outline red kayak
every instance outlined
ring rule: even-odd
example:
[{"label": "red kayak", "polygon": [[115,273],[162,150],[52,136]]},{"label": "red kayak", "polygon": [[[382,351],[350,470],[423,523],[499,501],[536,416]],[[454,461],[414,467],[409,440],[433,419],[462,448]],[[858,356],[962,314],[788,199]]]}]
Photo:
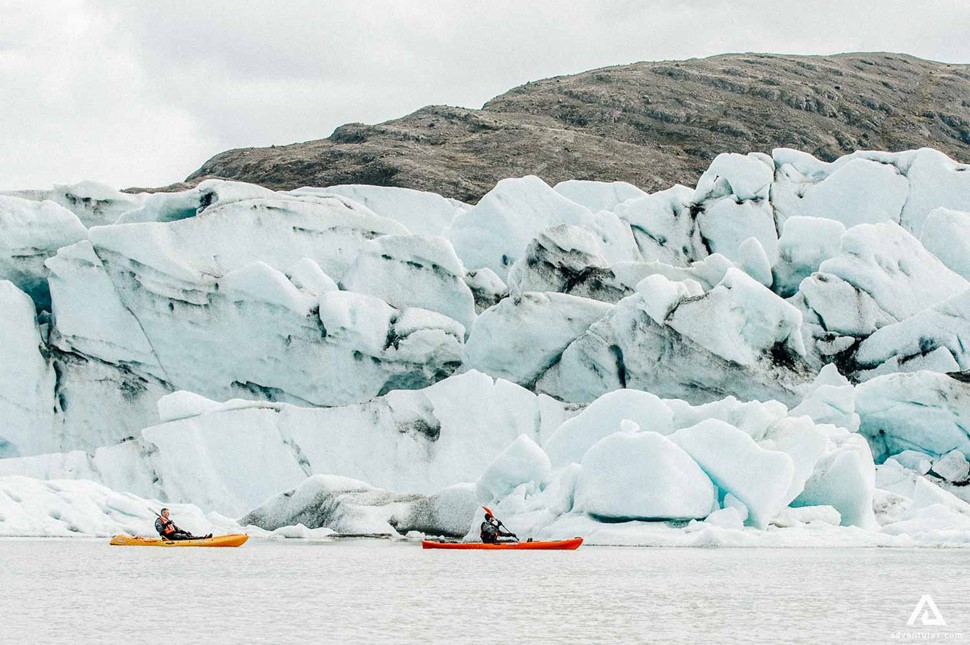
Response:
[{"label": "red kayak", "polygon": [[466,550],[470,549],[481,550],[576,550],[583,542],[583,538],[577,537],[572,539],[553,541],[528,541],[491,544],[481,543],[447,542],[425,540],[421,542],[424,549],[461,549]]}]

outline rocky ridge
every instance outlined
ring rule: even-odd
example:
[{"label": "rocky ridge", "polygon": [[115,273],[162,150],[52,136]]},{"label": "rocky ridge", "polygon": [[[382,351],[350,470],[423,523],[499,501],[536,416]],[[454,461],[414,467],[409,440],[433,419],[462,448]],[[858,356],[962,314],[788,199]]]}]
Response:
[{"label": "rocky ridge", "polygon": [[733,54],[682,61],[642,62],[527,83],[487,102],[480,110],[430,105],[406,116],[376,125],[353,123],[340,126],[329,138],[264,148],[236,149],[217,154],[175,188],[186,188],[210,177],[253,182],[277,190],[341,184],[361,184],[415,188],[474,203],[504,177],[535,175],[552,184],[569,179],[629,182],[651,193],[678,183],[692,186],[720,151],[767,152],[777,147],[797,148],[828,162],[857,149],[896,151],[931,146],[962,162],[970,157],[970,66],[938,63],[900,54],[863,53],[820,56]]}]

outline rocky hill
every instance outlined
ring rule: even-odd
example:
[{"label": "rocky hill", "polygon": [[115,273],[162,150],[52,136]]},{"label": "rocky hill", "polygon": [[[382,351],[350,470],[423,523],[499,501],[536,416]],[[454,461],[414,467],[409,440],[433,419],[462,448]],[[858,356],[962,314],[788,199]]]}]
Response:
[{"label": "rocky hill", "polygon": [[407,116],[376,125],[353,123],[338,127],[329,138],[282,146],[229,150],[213,157],[187,179],[188,184],[210,177],[237,179],[276,189],[355,183],[416,188],[474,202],[503,177],[535,174],[552,183],[567,179],[624,180],[651,192],[678,182],[692,185],[719,152],[769,151],[776,147],[793,147],[827,160],[857,149],[900,150],[932,146],[961,161],[970,160],[970,65],[949,65],[897,54],[869,53],[822,56],[735,54],[683,61],[647,62],[607,68],[529,83],[491,100],[480,110],[431,105]]}]

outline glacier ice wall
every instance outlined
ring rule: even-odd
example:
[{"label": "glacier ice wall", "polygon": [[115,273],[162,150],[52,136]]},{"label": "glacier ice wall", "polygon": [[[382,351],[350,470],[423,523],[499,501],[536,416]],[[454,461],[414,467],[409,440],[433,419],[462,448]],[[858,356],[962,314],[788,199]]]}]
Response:
[{"label": "glacier ice wall", "polygon": [[[420,191],[362,186],[277,190],[212,179],[180,193],[130,195],[93,183],[0,195],[0,473],[92,478],[112,488],[240,514],[314,476],[345,476],[393,494],[422,494],[477,481],[510,444],[526,436],[554,469],[536,480],[479,485],[512,510],[545,504],[548,525],[568,526],[576,494],[591,516],[636,518],[653,512],[701,519],[705,486],[712,486],[715,525],[797,523],[817,518],[872,528],[886,499],[873,484],[873,464],[898,464],[961,496],[970,452],[966,372],[970,369],[970,279],[964,251],[970,247],[970,171],[937,151],[859,152],[828,163],[781,148],[771,154],[719,155],[694,188],[678,186],[651,195],[625,184],[573,181],[550,187],[535,177],[503,180],[474,207]],[[678,501],[634,477],[621,486],[599,476],[616,458],[626,472],[651,463],[698,488]],[[341,486],[319,481],[307,498],[340,497]],[[753,488],[741,475],[756,464],[762,476]],[[638,485],[642,494],[625,501],[610,496]],[[638,453],[624,463],[625,446]]]}]

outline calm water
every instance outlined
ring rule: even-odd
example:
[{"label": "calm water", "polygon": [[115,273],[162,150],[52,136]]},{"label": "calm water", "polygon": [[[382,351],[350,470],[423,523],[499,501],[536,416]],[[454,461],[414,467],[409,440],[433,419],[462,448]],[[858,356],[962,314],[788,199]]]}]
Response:
[{"label": "calm water", "polygon": [[[969,550],[828,549],[675,549],[583,548],[575,552],[424,552],[418,544],[363,541],[317,543],[253,541],[239,549],[148,549],[109,547],[104,540],[0,540],[0,643],[411,643],[449,643],[818,642],[893,642],[893,634],[929,631],[964,632],[963,642],[970,642],[970,595],[967,585]],[[930,594],[947,622],[947,627],[906,627],[906,623],[921,596]]]}]

